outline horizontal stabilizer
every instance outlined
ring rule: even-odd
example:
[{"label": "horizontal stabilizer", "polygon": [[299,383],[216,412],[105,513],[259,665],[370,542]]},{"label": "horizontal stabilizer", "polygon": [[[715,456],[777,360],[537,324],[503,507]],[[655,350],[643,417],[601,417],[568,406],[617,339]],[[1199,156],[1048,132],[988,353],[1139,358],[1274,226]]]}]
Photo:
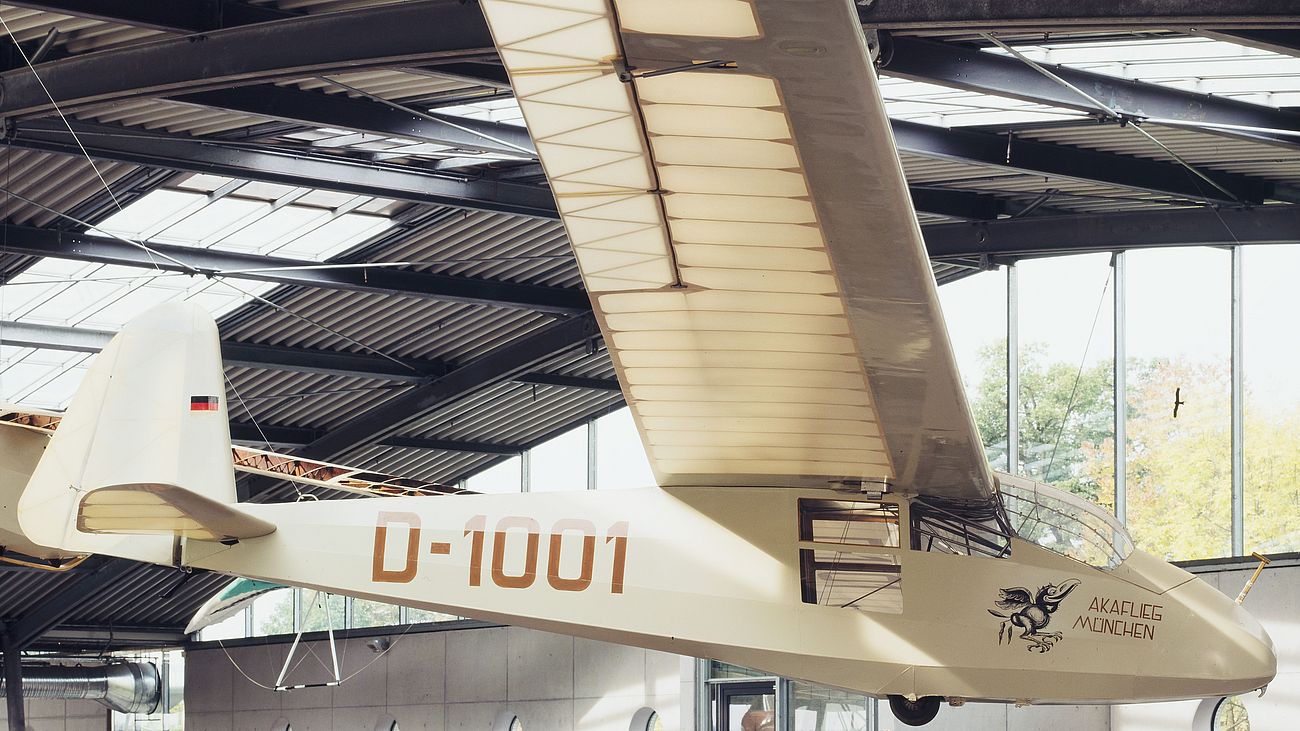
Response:
[{"label": "horizontal stabilizer", "polygon": [[77,530],[89,533],[182,535],[190,539],[205,540],[249,539],[266,535],[276,530],[274,524],[253,517],[228,504],[222,503],[177,486],[164,484],[132,484],[100,488],[87,493],[80,503],[77,521]]},{"label": "horizontal stabilizer", "polygon": [[185,634],[191,634],[204,628],[221,622],[237,614],[259,597],[277,589],[287,588],[281,584],[242,578],[237,578],[210,598],[195,614],[185,629]]}]

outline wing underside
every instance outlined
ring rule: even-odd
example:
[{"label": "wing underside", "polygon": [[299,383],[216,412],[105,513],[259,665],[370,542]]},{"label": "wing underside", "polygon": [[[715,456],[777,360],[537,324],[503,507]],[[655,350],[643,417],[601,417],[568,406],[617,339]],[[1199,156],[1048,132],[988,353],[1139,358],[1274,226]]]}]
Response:
[{"label": "wing underside", "polygon": [[849,0],[690,0],[483,0],[483,6],[561,212],[616,369],[661,485],[823,485],[844,481],[888,482],[896,490],[947,498],[984,499],[994,495],[993,482],[957,375],[924,248],[861,31]]}]

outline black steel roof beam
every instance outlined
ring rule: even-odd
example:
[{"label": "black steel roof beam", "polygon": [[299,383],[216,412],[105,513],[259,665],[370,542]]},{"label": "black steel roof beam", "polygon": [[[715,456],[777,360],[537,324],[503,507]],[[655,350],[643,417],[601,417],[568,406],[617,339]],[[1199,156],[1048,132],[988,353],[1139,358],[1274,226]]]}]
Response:
[{"label": "black steel roof beam", "polygon": [[[1234,202],[1222,193],[1194,176],[1181,165],[1067,146],[987,133],[945,128],[893,119],[891,123],[898,151],[920,156],[1091,182],[1150,192],[1183,199]],[[1275,194],[1274,187],[1266,181],[1239,175],[1207,171],[1209,177],[1238,197],[1239,201],[1259,203]]]},{"label": "black steel roof beam", "polygon": [[[222,341],[221,350],[225,366],[282,370],[338,376],[415,383],[447,372],[448,365],[439,361],[403,360],[410,368],[404,368],[388,359],[368,354],[298,348],[229,341]],[[0,321],[0,335],[5,345],[88,353],[98,353],[115,334],[108,331],[22,322]]]},{"label": "black steel roof beam", "polygon": [[82,570],[64,587],[27,612],[24,616],[7,626],[6,631],[14,647],[25,648],[45,632],[72,616],[99,593],[119,582],[128,574],[140,568],[140,564],[128,560],[94,556],[86,561],[98,567],[93,572]]},{"label": "black steel roof beam", "polygon": [[[282,447],[299,448],[323,436],[324,432],[308,428],[248,423],[240,421],[230,423],[232,441],[261,446],[267,443]],[[485,442],[401,436],[391,436],[377,443],[383,446],[418,449],[510,455],[518,453],[523,448],[513,445]]]},{"label": "black steel roof beam", "polygon": [[[20,226],[5,226],[6,250],[13,253],[142,268],[186,272],[196,269],[205,274],[228,272],[231,278],[325,289],[374,293],[559,313],[580,313],[589,311],[590,303],[584,291],[401,270],[387,267],[365,268],[299,269],[320,264],[316,262],[163,244],[148,243],[151,249],[183,262],[186,266],[150,254],[140,248],[114,238]],[[269,267],[289,267],[278,271],[264,271]]]},{"label": "black steel roof beam", "polygon": [[1164,29],[1178,25],[1209,27],[1241,26],[1245,27],[1294,26],[1300,23],[1300,13],[1294,5],[1273,0],[1237,0],[1230,4],[1215,0],[1094,0],[1069,3],[1052,1],[1002,0],[985,0],[981,2],[953,2],[949,0],[875,0],[858,4],[859,19],[867,27],[924,30],[949,29],[965,31],[990,31],[1020,29],[1038,29],[1058,33],[1099,28],[1131,29],[1152,28]]},{"label": "black steel roof beam", "polygon": [[[381,442],[396,435],[410,421],[448,405],[480,389],[515,378],[564,353],[589,344],[600,333],[593,316],[588,314],[555,322],[514,340],[447,374],[392,398],[326,432],[294,452],[297,456],[325,461],[333,460],[358,447]],[[241,481],[237,486],[242,500],[254,497],[277,483],[274,478],[260,477]]]},{"label": "black steel roof beam", "polygon": [[1062,216],[1027,217],[977,223],[936,224],[922,227],[931,260],[941,261],[976,256],[1006,257],[1011,258],[1164,247],[1195,246],[1225,246],[1237,244],[1300,244],[1300,205],[1271,205],[1246,209],[1183,208]]},{"label": "black steel roof beam", "polygon": [[314,126],[341,128],[391,137],[397,137],[437,143],[465,150],[508,154],[527,157],[536,154],[526,129],[520,126],[429,113],[427,119],[368,99],[354,99],[342,94],[328,94],[271,85],[257,85],[174,97],[172,101],[262,116]]},{"label": "black steel roof beam", "polygon": [[566,388],[608,391],[621,391],[618,380],[614,379],[582,377],[549,373],[535,372],[523,374],[512,379],[516,382],[525,384],[554,386]]},{"label": "black steel roof beam", "polygon": [[299,15],[268,5],[254,5],[226,0],[166,0],[162,2],[140,2],[136,0],[7,0],[5,4],[73,16],[171,32],[186,33],[214,30],[220,28],[293,18]]},{"label": "black steel roof beam", "polygon": [[[626,405],[620,393],[616,401],[592,411],[588,411],[581,416],[571,420],[540,435],[524,444],[514,447],[515,451],[502,457],[506,458],[534,448],[566,433],[584,424],[595,420],[621,409]],[[453,484],[470,477],[500,463],[506,459],[494,459],[483,464],[477,465],[473,468],[454,477],[446,482]]]},{"label": "black steel roof beam", "polygon": [[1238,44],[1285,55],[1300,57],[1300,28],[1289,28],[1285,29],[1246,29],[1224,30],[1198,30],[1198,34],[1214,39]]},{"label": "black steel roof beam", "polygon": [[[316,153],[257,149],[217,140],[144,133],[117,126],[73,123],[72,127],[88,154],[102,159],[303,187],[316,188],[423,203],[547,218],[558,218],[552,193],[545,187],[489,180],[463,180],[436,175],[407,166],[383,165]],[[44,118],[14,122],[9,131],[10,143],[17,147],[82,157],[82,149],[63,123]]]},{"label": "black steel roof beam", "polygon": [[373,443],[394,435],[409,421],[447,405],[470,393],[532,371],[537,365],[588,343],[599,334],[594,318],[587,314],[553,323],[504,345],[442,377],[408,391],[374,409],[358,415],[305,446],[298,454],[308,458],[328,460],[359,446]]},{"label": "black steel roof beam", "polygon": [[472,53],[494,52],[495,47],[477,5],[426,0],[413,0],[346,11],[318,14],[213,31],[199,36],[171,38],[57,60],[37,65],[38,80],[28,69],[17,69],[0,74],[0,84],[6,92],[0,100],[0,116],[10,117],[51,113],[54,108],[46,89],[65,111],[84,105],[114,100],[160,96],[263,82],[271,79],[416,64]]},{"label": "black steel roof beam", "polygon": [[[1101,111],[1084,97],[1019,60],[1011,57],[985,52],[973,47],[913,38],[895,36],[891,40],[892,51],[884,54],[883,74],[1048,105],[1094,113]],[[1300,113],[1149,83],[1124,79],[1058,65],[1042,64],[1045,68],[1122,115],[1144,118],[1176,120],[1191,126],[1213,124],[1270,129],[1300,131]],[[1209,133],[1241,137],[1289,146],[1300,146],[1300,137],[1254,131],[1199,127]]]}]

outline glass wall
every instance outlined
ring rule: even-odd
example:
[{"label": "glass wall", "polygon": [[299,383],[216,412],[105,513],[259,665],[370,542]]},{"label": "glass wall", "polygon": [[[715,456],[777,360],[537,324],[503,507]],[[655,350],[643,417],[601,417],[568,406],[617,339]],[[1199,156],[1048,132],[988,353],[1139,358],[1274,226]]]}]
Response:
[{"label": "glass wall", "polygon": [[1104,466],[1114,464],[1114,392],[1113,388],[1114,328],[1111,256],[1107,253],[1022,261],[1018,265],[1018,424],[1020,460],[1020,474],[1067,490],[1113,509],[1114,482],[1111,471]]},{"label": "glass wall", "polygon": [[522,488],[522,458],[516,456],[503,461],[465,480],[465,488],[473,492],[486,493],[498,493],[519,492]]},{"label": "glass wall", "polygon": [[530,450],[529,492],[567,491],[588,489],[588,467],[587,454],[589,426],[584,424]]},{"label": "glass wall", "polygon": [[997,470],[1007,470],[1007,402],[1006,379],[1007,327],[1007,269],[999,269],[967,277],[940,287],[939,294],[954,353],[990,463]]},{"label": "glass wall", "polygon": [[596,489],[620,489],[652,487],[656,484],[643,446],[630,411],[624,408],[595,421],[596,431]]},{"label": "glass wall", "polygon": [[1300,317],[1300,292],[1294,284],[1294,273],[1300,270],[1300,245],[1244,247],[1242,288],[1244,304],[1243,358],[1244,384],[1244,551],[1282,552],[1300,550],[1300,380],[1296,377],[1300,362],[1300,339],[1297,335],[1296,317]]},{"label": "glass wall", "polygon": [[1231,251],[1218,249],[1187,248],[1128,252],[1127,257],[1127,484],[1127,523],[1140,549],[1177,560],[1230,555],[1232,469],[1230,427],[1231,321]]},{"label": "glass wall", "polygon": [[[1118,490],[1125,498],[1127,523],[1140,549],[1178,560],[1300,549],[1300,382],[1291,375],[1300,357],[1300,340],[1292,336],[1300,297],[1288,277],[1300,264],[1300,245],[1239,247],[1239,283],[1234,290],[1234,251],[1229,248],[1180,248],[1126,251],[1118,274],[1111,254],[1021,260],[1012,278],[1001,272],[981,273],[940,288],[951,337],[978,426],[995,469],[1007,469],[1007,342],[1015,342],[1018,455],[1011,471],[1065,488],[1113,511]],[[1116,423],[1125,427],[1123,460],[1116,461]],[[1243,386],[1234,407],[1234,372]],[[1234,484],[1240,487],[1240,511],[1233,508]],[[1234,330],[1233,291],[1241,301]],[[1234,440],[1234,412],[1244,428]],[[1241,354],[1234,362],[1234,332]],[[1116,348],[1124,350],[1117,371]],[[1117,408],[1115,393],[1125,394]]]}]

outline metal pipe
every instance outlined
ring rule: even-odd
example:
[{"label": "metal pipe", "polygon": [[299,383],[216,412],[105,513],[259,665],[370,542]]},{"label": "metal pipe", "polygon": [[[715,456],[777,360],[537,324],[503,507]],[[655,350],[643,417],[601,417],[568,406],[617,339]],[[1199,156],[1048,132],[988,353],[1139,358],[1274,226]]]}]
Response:
[{"label": "metal pipe", "polygon": [[[161,699],[161,680],[156,666],[151,663],[133,663],[93,666],[45,665],[22,667],[20,690],[21,698],[76,699],[94,700],[111,709],[124,713],[151,713],[156,710]],[[7,683],[0,683],[0,695],[6,695]]]}]

